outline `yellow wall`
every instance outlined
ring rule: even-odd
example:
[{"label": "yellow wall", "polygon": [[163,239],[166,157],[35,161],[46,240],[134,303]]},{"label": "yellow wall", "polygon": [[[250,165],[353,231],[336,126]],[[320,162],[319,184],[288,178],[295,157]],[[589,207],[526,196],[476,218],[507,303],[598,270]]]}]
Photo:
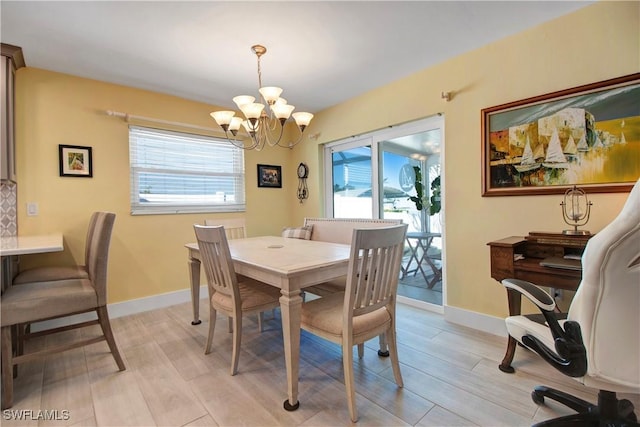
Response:
[{"label": "yellow wall", "polygon": [[[480,109],[636,72],[640,66],[640,2],[601,2],[559,19],[460,56],[316,114],[306,134],[320,134],[316,140],[307,139],[293,150],[267,149],[260,153],[246,153],[248,234],[277,234],[282,226],[302,223],[303,217],[322,215],[322,169],[321,144],[442,112],[445,116],[444,178],[448,295],[448,305],[501,317],[508,312],[503,288],[490,278],[488,241],[511,235],[522,235],[531,230],[559,230],[565,227],[559,207],[560,196],[503,197],[482,198],[480,194],[481,160]],[[28,234],[59,230],[65,234],[65,253],[34,259],[25,258],[25,266],[82,259],[85,229],[90,213],[101,208],[117,212],[110,264],[110,303],[186,288],[188,283],[184,242],[193,241],[192,223],[201,222],[205,215],[129,216],[129,178],[127,126],[121,121],[101,113],[108,109],[150,117],[215,127],[208,114],[214,107],[169,96],[28,68],[19,70],[17,80],[17,112],[19,233]],[[88,145],[94,148],[94,179],[58,177],[57,144]],[[617,214],[627,194],[593,194],[593,214],[588,228],[597,232]],[[256,189],[256,163],[282,164],[284,179],[283,189]],[[295,167],[301,160],[310,166],[310,199],[301,204],[297,203]],[[26,202],[38,201],[41,213],[36,217],[26,217]],[[440,98],[441,91],[453,91],[453,99],[447,103]]]},{"label": "yellow wall", "polygon": [[[192,225],[215,215],[198,214],[130,216],[129,211],[129,183],[128,125],[122,120],[105,114],[108,109],[143,116],[213,128],[217,126],[209,116],[214,107],[169,96],[27,67],[18,71],[16,108],[17,115],[18,209],[19,235],[62,231],[65,238],[65,253],[42,256],[26,256],[22,258],[23,268],[38,264],[83,262],[85,234],[90,214],[97,210],[109,210],[117,214],[110,254],[109,285],[109,303],[188,288],[187,255],[183,245],[194,240]],[[217,217],[246,216],[249,235],[278,233],[282,227],[290,224],[288,206],[296,200],[296,188],[285,182],[282,189],[257,188],[256,163],[283,165],[284,176],[296,172],[289,165],[289,149],[268,149],[259,153],[247,151],[245,159],[247,211],[241,214],[218,214]],[[93,178],[58,177],[58,144],[91,146],[93,150]],[[40,214],[34,217],[26,216],[26,202],[38,202]]]},{"label": "yellow wall", "polygon": [[[317,114],[308,130],[310,134],[319,133],[317,143],[321,144],[443,112],[445,117],[444,176],[447,298],[448,305],[501,317],[508,313],[504,289],[490,277],[488,241],[512,235],[524,235],[531,231],[558,231],[566,228],[559,206],[561,195],[481,198],[481,144],[480,111],[484,108],[633,73],[640,71],[640,2],[600,2],[566,16],[460,56],[373,91]],[[593,213],[587,228],[597,232],[615,216],[626,199],[627,193],[593,195]],[[310,184],[312,199],[302,207],[296,207],[292,213],[295,223],[306,215],[313,215],[320,211],[320,169],[312,166]],[[294,150],[294,164],[303,161],[316,166],[321,159],[319,148],[311,142]],[[453,91],[453,99],[448,103],[441,99],[441,91]]]}]

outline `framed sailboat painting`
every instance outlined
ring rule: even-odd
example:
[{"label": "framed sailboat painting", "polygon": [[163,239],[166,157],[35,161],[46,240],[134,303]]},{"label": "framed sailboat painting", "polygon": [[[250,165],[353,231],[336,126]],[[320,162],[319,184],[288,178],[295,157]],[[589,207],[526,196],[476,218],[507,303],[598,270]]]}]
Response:
[{"label": "framed sailboat painting", "polygon": [[587,192],[628,192],[640,176],[640,72],[630,75],[538,96],[481,110],[482,136],[482,196],[497,196],[547,194],[561,194],[574,185],[581,187]]}]

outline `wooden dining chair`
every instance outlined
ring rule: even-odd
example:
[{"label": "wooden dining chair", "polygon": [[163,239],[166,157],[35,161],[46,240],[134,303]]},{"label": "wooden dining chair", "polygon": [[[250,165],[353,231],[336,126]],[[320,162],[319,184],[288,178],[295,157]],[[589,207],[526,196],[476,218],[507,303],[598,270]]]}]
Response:
[{"label": "wooden dining chair", "polygon": [[345,292],[332,294],[303,304],[301,315],[301,327],[305,330],[335,343],[341,344],[344,376],[349,411],[352,422],[356,422],[358,418],[357,409],[355,405],[355,392],[353,366],[353,346],[358,344],[358,356],[362,358],[362,345],[368,340],[384,334],[388,343],[391,363],[396,383],[399,387],[403,387],[396,344],[396,296],[407,225],[401,224],[395,226],[371,229],[354,229]]},{"label": "wooden dining chair", "polygon": [[85,252],[83,264],[51,266],[38,267],[24,270],[19,273],[12,281],[12,285],[18,285],[26,283],[43,282],[60,280],[89,278],[88,267],[92,254],[93,248],[91,244],[94,232],[98,223],[97,220],[100,215],[100,212],[94,212],[90,218],[85,241]]},{"label": "wooden dining chair", "polygon": [[232,260],[224,227],[220,226],[204,226],[195,224],[194,228],[200,251],[202,265],[205,271],[208,285],[210,314],[208,338],[205,347],[205,354],[210,354],[218,311],[232,319],[233,345],[231,371],[231,375],[237,374],[240,351],[243,315],[262,312],[279,306],[280,290],[274,287],[252,279],[236,275]]},{"label": "wooden dining chair", "polygon": [[228,240],[239,239],[247,237],[246,228],[246,222],[244,218],[231,218],[229,219],[205,219],[204,225],[209,226],[221,225],[224,226],[226,236]]},{"label": "wooden dining chair", "polygon": [[[353,236],[353,230],[356,229],[386,227],[403,223],[402,219],[381,219],[359,218],[312,218],[306,217],[304,220],[304,227],[314,227],[316,233],[314,238],[323,241],[346,244],[351,244]],[[304,291],[322,297],[345,291],[347,277],[345,276],[339,278],[304,288]],[[379,339],[379,346],[378,355],[382,357],[388,357],[389,353],[385,339],[383,334]],[[359,346],[359,351],[362,351],[363,346]]]},{"label": "wooden dining chair", "polygon": [[[85,241],[85,252],[83,264],[60,265],[37,267],[24,270],[18,273],[13,279],[11,283],[12,286],[28,283],[47,282],[60,280],[77,279],[85,279],[89,278],[88,267],[92,254],[93,248],[91,244],[92,238],[98,223],[96,219],[100,216],[100,212],[94,212],[90,218]],[[30,323],[23,325],[18,325],[13,329],[16,333],[15,341],[17,354],[21,354],[23,350],[24,334],[30,332]]]},{"label": "wooden dining chair", "polygon": [[[13,371],[19,364],[60,352],[102,341],[106,341],[120,371],[125,370],[125,366],[119,352],[111,328],[107,308],[107,267],[110,243],[115,217],[115,213],[97,212],[92,217],[93,230],[87,243],[90,255],[86,262],[87,277],[29,282],[8,288],[2,296],[1,303],[1,341],[3,394],[2,399],[2,409],[9,408],[13,403]],[[48,320],[62,318],[92,311],[96,311],[97,319],[25,334],[26,339],[93,325],[101,325],[101,335],[90,337],[82,336],[82,339],[51,348],[47,347],[38,351],[14,354],[13,342],[17,328],[21,325]]]},{"label": "wooden dining chair", "polygon": [[[209,226],[213,226],[220,225],[224,227],[227,240],[242,239],[247,237],[246,228],[246,222],[244,218],[231,218],[229,219],[205,219],[204,225]],[[262,330],[262,325],[264,317],[262,312],[258,314],[258,327],[261,332]],[[231,333],[233,326],[231,318],[229,318],[228,327],[228,332]],[[275,308],[272,312],[272,317],[275,318]]]}]

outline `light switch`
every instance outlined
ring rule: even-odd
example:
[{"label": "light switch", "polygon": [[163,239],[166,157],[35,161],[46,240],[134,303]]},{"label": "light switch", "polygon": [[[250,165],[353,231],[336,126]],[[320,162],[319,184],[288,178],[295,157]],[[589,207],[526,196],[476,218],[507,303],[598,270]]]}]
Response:
[{"label": "light switch", "polygon": [[27,203],[27,216],[37,216],[39,212],[38,203],[34,202],[29,202],[31,203]]}]

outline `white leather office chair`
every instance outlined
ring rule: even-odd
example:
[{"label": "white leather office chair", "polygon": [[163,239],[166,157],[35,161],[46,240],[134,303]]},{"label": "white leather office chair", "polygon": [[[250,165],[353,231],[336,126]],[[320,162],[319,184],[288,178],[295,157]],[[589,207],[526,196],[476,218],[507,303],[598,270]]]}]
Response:
[{"label": "white leather office chair", "polygon": [[607,226],[590,239],[582,257],[582,280],[573,299],[565,321],[557,321],[554,313],[555,301],[551,296],[532,283],[515,279],[502,280],[504,286],[518,291],[539,307],[545,318],[546,324],[537,323],[524,316],[510,316],[505,320],[509,335],[537,353],[558,370],[587,386],[599,390],[597,406],[557,390],[542,386],[536,387],[532,394],[533,401],[541,405],[545,398],[553,399],[579,412],[540,423],[536,426],[545,426],[638,425],[633,405],[629,400],[618,400],[616,393],[640,394],[640,179],[635,185],[619,215]]}]

